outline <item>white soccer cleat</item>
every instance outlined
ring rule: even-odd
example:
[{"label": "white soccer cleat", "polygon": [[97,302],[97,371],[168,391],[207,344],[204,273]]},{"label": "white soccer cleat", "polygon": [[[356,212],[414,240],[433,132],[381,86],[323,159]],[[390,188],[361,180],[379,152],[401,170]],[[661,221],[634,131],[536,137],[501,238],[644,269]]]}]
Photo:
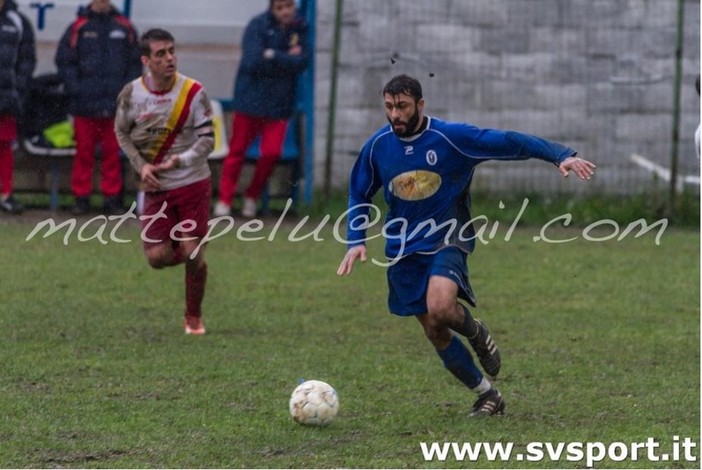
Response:
[{"label": "white soccer cleat", "polygon": [[213,213],[214,216],[217,217],[229,216],[231,212],[231,206],[221,201],[217,201],[214,208]]},{"label": "white soccer cleat", "polygon": [[243,217],[248,218],[253,218],[256,216],[257,206],[257,200],[250,198],[244,198],[242,210],[241,212]]},{"label": "white soccer cleat", "polygon": [[204,335],[206,331],[204,324],[201,317],[186,315],[184,319],[184,329],[186,335]]}]

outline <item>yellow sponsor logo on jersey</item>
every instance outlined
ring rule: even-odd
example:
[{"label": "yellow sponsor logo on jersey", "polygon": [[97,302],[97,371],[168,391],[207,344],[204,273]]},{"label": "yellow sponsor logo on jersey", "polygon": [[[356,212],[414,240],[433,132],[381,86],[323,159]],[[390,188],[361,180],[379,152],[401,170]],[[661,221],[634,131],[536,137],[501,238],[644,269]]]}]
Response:
[{"label": "yellow sponsor logo on jersey", "polygon": [[440,175],[436,173],[424,170],[415,170],[403,173],[393,178],[390,183],[389,189],[392,194],[401,199],[409,201],[416,201],[429,198],[437,192],[441,185],[442,180]]}]

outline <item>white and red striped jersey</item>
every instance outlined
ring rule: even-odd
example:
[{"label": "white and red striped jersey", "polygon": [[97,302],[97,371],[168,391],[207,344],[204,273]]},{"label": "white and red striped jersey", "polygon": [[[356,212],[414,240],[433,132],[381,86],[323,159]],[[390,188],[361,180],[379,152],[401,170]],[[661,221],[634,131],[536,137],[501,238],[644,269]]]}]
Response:
[{"label": "white and red striped jersey", "polygon": [[146,75],[127,84],[119,94],[115,122],[115,131],[120,145],[128,157],[133,167],[139,172],[146,163],[157,164],[170,154],[179,154],[181,163],[179,167],[158,173],[162,191],[177,188],[205,179],[211,175],[207,159],[214,146],[214,135],[212,119],[213,111],[205,89],[198,81],[178,73],[172,87],[165,91],[153,91],[149,89],[150,77]]}]

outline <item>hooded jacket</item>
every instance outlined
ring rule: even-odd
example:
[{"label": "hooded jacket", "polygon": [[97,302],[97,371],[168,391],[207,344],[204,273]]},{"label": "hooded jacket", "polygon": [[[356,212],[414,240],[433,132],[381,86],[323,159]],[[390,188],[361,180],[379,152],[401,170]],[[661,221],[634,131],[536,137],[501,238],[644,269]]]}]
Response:
[{"label": "hooded jacket", "polygon": [[116,110],[116,99],[123,86],[141,75],[142,69],[137,33],[130,20],[113,7],[106,13],[96,13],[87,6],[80,8],[76,20],[67,28],[58,45],[55,60],[58,72],[64,83],[69,100],[69,113],[80,117],[114,117]]},{"label": "hooded jacket", "polygon": [[18,12],[16,3],[12,0],[6,0],[0,12],[0,115],[7,115],[18,116],[21,112],[21,103],[36,65],[36,54],[34,32],[31,24],[25,16]]}]

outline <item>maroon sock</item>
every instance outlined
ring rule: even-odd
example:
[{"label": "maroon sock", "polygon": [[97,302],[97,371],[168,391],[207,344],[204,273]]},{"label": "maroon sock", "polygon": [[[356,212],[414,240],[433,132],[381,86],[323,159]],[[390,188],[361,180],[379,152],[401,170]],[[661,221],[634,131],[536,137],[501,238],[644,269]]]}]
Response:
[{"label": "maroon sock", "polygon": [[172,263],[173,266],[177,265],[185,261],[185,259],[182,246],[181,244],[176,242],[177,243],[172,243],[173,258]]},{"label": "maroon sock", "polygon": [[196,271],[191,273],[186,268],[185,279],[186,315],[199,317],[202,315],[201,306],[204,297],[207,274],[207,264],[205,263]]}]

